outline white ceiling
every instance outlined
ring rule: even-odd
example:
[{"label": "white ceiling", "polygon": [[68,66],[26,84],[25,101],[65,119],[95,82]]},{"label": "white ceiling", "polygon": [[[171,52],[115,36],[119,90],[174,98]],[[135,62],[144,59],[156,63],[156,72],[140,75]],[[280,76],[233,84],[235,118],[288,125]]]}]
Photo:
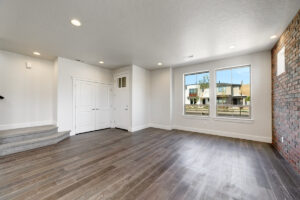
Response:
[{"label": "white ceiling", "polygon": [[[245,53],[272,48],[276,40],[270,40],[271,35],[280,35],[300,8],[300,0],[0,0],[0,49],[31,55],[33,51],[40,51],[42,58],[53,59],[58,56],[74,59],[80,59],[87,63],[97,65],[99,60],[105,61],[104,67],[111,68],[132,64],[147,68],[157,68],[157,62],[163,62],[165,66],[177,66]],[[78,18],[82,23],[82,27],[74,27],[69,23],[72,18]],[[190,55],[194,55],[194,59],[185,59]],[[229,49],[230,45],[236,45],[235,49]]]}]

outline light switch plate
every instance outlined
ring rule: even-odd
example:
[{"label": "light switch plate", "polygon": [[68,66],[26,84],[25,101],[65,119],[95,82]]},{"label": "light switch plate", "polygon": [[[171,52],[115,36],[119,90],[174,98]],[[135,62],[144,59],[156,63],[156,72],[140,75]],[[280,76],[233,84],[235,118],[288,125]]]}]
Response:
[{"label": "light switch plate", "polygon": [[26,67],[27,69],[31,69],[32,68],[32,64],[30,62],[26,62]]}]

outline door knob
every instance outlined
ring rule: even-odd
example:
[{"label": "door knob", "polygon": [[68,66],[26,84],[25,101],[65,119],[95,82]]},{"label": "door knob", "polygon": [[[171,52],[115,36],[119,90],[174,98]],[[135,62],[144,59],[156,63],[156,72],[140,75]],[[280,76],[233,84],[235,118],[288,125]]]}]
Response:
[{"label": "door knob", "polygon": [[0,96],[1,101],[3,99],[5,98],[2,96]]}]

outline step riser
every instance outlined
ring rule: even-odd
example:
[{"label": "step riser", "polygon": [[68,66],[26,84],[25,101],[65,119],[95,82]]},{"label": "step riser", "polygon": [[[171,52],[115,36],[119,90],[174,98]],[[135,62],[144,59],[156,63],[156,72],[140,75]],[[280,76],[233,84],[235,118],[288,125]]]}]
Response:
[{"label": "step riser", "polygon": [[57,133],[58,129],[59,128],[55,128],[50,130],[38,132],[24,135],[19,135],[14,137],[0,138],[0,144],[5,144],[9,143],[16,142],[38,138],[49,136],[55,133]]},{"label": "step riser", "polygon": [[0,156],[3,156],[11,154],[28,150],[32,150],[33,149],[50,145],[55,144],[69,137],[69,133],[67,133],[61,136],[50,140],[34,143],[26,145],[14,147],[9,148],[5,149],[1,149],[0,154]]}]

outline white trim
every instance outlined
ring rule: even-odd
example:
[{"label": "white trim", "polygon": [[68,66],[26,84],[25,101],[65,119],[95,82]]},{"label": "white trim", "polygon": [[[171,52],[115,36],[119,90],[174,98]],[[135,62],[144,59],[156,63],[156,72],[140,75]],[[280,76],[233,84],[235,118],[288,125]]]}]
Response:
[{"label": "white trim", "polygon": [[149,123],[148,126],[149,127],[161,129],[168,130],[172,130],[172,126],[171,125],[167,125],[155,123]]},{"label": "white trim", "polygon": [[0,130],[6,130],[11,129],[24,128],[37,126],[50,125],[56,125],[56,122],[52,120],[45,120],[47,121],[42,121],[30,122],[22,123],[6,124],[0,125]]},{"label": "white trim", "polygon": [[72,79],[74,80],[85,81],[89,82],[98,83],[105,85],[113,85],[113,83],[105,83],[98,80],[96,80],[85,78],[75,76],[71,76]]},{"label": "white trim", "polygon": [[142,125],[136,126],[135,127],[131,127],[127,130],[130,132],[134,132],[142,130],[148,128],[148,125],[146,124]]},{"label": "white trim", "polygon": [[186,115],[188,114],[183,114],[182,117],[187,119],[191,119],[204,120],[209,120],[212,118],[208,115],[209,116],[201,115],[194,115],[190,114]]},{"label": "white trim", "polygon": [[254,123],[254,120],[253,119],[245,118],[238,118],[222,117],[213,117],[213,120],[218,121],[230,122],[237,123]]},{"label": "white trim", "polygon": [[123,76],[129,75],[130,72],[128,71],[122,71],[124,72],[114,73],[113,76],[114,79],[118,77]]},{"label": "white trim", "polygon": [[173,126],[173,129],[176,129],[185,131],[189,131],[193,132],[206,134],[213,135],[221,136],[226,137],[242,139],[250,140],[255,141],[263,142],[268,143],[272,143],[272,138],[259,136],[247,135],[242,134],[238,133],[222,131],[213,130],[203,129],[194,128],[181,126]]},{"label": "white trim", "polygon": [[150,124],[138,125],[140,126],[131,127],[127,130],[130,132],[134,132],[142,130],[148,128],[155,128],[167,130],[172,130],[172,126],[171,125],[167,125],[154,123],[148,123]]},{"label": "white trim", "polygon": [[167,130],[171,130],[174,129],[193,132],[199,133],[212,135],[226,137],[255,141],[268,143],[272,143],[272,138],[259,136],[248,135],[240,134],[240,133],[221,131],[215,130],[201,129],[189,127],[174,125],[174,126],[159,124],[153,123],[149,123],[147,127],[147,125],[143,125],[138,127],[130,128],[129,131],[132,132],[138,131],[149,127]]},{"label": "white trim", "polygon": [[76,135],[76,90],[77,84],[76,84],[79,79],[72,77],[72,85],[73,83],[72,92],[73,93],[72,100],[72,105],[73,103],[72,108],[72,131],[71,129],[70,134],[71,136]]}]

